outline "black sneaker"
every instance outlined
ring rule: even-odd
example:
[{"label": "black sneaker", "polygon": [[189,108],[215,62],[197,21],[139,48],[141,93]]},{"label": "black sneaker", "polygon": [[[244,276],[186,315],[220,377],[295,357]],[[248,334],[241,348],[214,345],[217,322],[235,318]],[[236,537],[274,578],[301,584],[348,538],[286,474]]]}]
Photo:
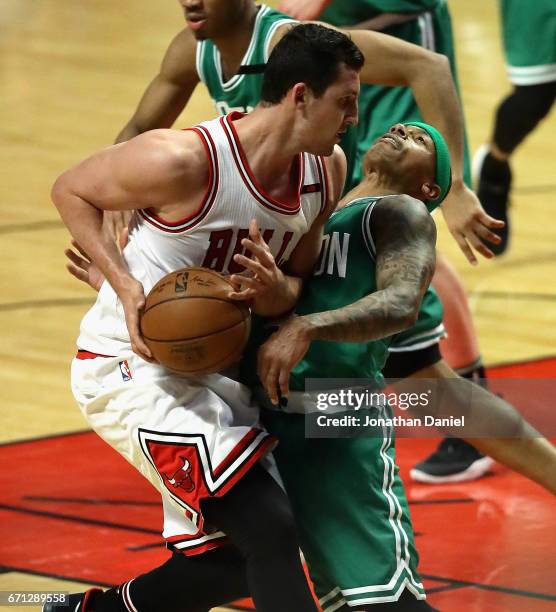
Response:
[{"label": "black sneaker", "polygon": [[97,596],[104,591],[99,588],[93,588],[83,593],[78,593],[70,594],[66,600],[67,601],[56,603],[46,603],[43,605],[42,612],[92,612],[92,604]]},{"label": "black sneaker", "polygon": [[489,153],[488,146],[484,145],[476,153],[473,160],[473,173],[475,177],[477,195],[485,211],[491,216],[497,219],[503,220],[506,224],[504,228],[495,231],[503,240],[498,246],[485,241],[486,245],[497,255],[503,254],[507,249],[509,237],[509,223],[508,210],[510,203],[510,194],[512,179],[512,173],[508,161],[500,161],[496,159]]},{"label": "black sneaker", "polygon": [[410,477],[417,482],[436,484],[468,481],[480,478],[491,468],[494,462],[491,458],[484,455],[465,441],[457,438],[445,438],[439,445],[436,451],[423,461],[415,465],[410,471]]}]

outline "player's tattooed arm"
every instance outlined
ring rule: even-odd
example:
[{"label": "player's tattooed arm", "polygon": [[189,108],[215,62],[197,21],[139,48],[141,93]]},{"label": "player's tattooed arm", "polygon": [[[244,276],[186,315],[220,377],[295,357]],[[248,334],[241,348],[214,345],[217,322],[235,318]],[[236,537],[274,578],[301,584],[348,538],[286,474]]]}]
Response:
[{"label": "player's tattooed arm", "polygon": [[385,198],[376,204],[370,216],[372,227],[372,239],[376,248],[375,258],[376,264],[377,291],[347,306],[334,310],[292,317],[283,323],[280,328],[259,350],[258,361],[259,377],[274,404],[278,402],[278,388],[284,397],[289,393],[288,383],[291,370],[304,356],[313,340],[321,340],[343,342],[363,342],[389,336],[409,327],[416,321],[422,298],[431,281],[435,266],[436,227],[424,204],[407,196],[395,196]]}]

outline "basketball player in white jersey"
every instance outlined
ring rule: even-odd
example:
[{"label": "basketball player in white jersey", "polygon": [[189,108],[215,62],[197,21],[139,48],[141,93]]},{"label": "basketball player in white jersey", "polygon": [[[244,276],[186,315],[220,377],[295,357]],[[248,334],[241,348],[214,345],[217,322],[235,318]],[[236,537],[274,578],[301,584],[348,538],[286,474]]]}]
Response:
[{"label": "basketball player in white jersey", "polygon": [[[52,198],[72,235],[106,277],[95,304],[82,320],[78,354],[72,365],[72,389],[83,413],[95,431],[143,473],[161,492],[164,511],[164,536],[170,548],[192,556],[231,542],[239,548],[247,564],[247,581],[259,611],[315,610],[301,567],[292,516],[285,494],[259,463],[275,442],[259,425],[257,408],[249,405],[247,388],[225,375],[212,375],[192,380],[176,376],[154,362],[139,332],[139,319],[146,293],[164,274],[185,266],[204,266],[235,275],[238,299],[253,299],[253,311],[266,316],[276,316],[295,305],[303,275],[310,273],[319,251],[323,225],[341,193],[345,172],[345,157],[336,145],[348,126],[357,123],[358,74],[364,60],[358,48],[344,34],[316,25],[294,27],[278,44],[266,70],[261,102],[247,117],[236,112],[185,131],[155,130],[101,151],[64,173],[53,186]],[[129,242],[122,255],[101,230],[103,210],[136,210],[130,227]],[[257,248],[257,225],[269,246],[268,263],[282,262],[290,276],[267,277],[264,272],[265,258]],[[239,275],[245,245],[261,256],[251,267],[260,272],[254,280]],[[242,241],[251,223],[251,242]],[[84,611],[93,602],[82,602]]]}]

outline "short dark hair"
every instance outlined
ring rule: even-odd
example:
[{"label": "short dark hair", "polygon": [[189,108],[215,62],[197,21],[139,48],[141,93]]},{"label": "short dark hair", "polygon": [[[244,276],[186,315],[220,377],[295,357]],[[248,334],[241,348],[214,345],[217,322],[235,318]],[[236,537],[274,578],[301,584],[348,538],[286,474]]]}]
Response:
[{"label": "short dark hair", "polygon": [[295,84],[301,82],[306,83],[316,97],[320,97],[331,84],[336,80],[341,63],[359,72],[364,63],[364,57],[359,49],[348,36],[337,30],[316,24],[302,24],[295,26],[277,43],[270,56],[265,69],[262,88],[261,101],[271,104],[278,104]]}]

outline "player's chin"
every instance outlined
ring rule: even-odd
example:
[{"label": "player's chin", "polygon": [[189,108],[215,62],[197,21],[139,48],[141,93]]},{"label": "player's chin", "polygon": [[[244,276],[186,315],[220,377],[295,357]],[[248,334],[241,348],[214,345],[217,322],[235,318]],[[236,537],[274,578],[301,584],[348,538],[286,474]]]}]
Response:
[{"label": "player's chin", "polygon": [[333,154],[335,145],[339,143],[339,140],[335,139],[333,142],[323,143],[319,146],[316,146],[314,150],[311,153],[318,156],[322,156],[327,157]]}]

